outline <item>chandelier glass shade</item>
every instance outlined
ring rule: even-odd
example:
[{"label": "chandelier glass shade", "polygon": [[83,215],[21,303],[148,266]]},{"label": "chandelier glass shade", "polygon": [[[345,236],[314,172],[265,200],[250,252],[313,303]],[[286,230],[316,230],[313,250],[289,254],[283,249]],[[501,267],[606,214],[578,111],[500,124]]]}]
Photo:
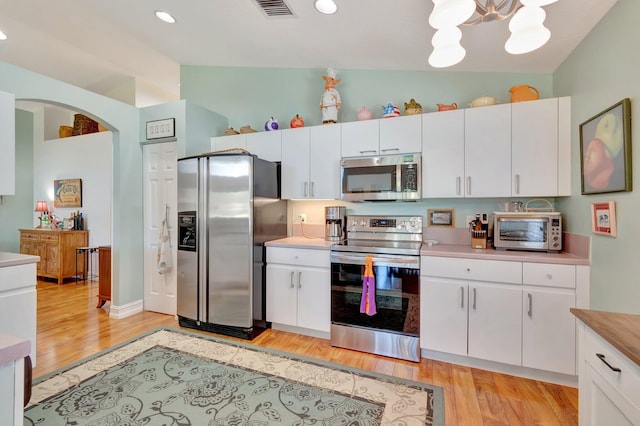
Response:
[{"label": "chandelier glass shade", "polygon": [[542,7],[558,0],[433,0],[434,7],[428,21],[430,25],[437,30],[432,39],[433,51],[429,58],[429,64],[434,67],[439,68],[451,66],[461,61],[466,53],[460,42],[462,34],[458,27],[462,25],[473,25],[485,22],[506,20],[510,18],[509,27],[511,35],[505,44],[505,50],[512,54],[521,54],[530,52],[544,45],[550,39],[550,31],[543,25],[546,15]]}]

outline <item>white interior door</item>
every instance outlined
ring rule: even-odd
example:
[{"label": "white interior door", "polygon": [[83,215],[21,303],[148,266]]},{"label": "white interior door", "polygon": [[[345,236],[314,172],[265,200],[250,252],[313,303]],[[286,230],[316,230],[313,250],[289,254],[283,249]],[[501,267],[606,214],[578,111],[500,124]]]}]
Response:
[{"label": "white interior door", "polygon": [[[145,145],[143,150],[144,232],[144,309],[172,315],[176,314],[177,277],[176,272],[177,248],[177,237],[176,232],[177,222],[177,142],[162,143]],[[165,212],[168,218],[168,225],[169,239],[171,247],[170,254],[173,266],[169,272],[163,274],[159,273],[157,254],[162,222],[165,217]]]}]

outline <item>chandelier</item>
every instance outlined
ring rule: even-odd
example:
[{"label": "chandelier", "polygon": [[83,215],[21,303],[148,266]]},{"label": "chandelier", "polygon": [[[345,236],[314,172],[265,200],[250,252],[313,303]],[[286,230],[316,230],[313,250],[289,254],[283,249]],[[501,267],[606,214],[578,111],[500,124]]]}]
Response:
[{"label": "chandelier", "polygon": [[459,26],[464,25],[474,25],[484,22],[499,21],[511,18],[509,22],[510,37],[505,44],[505,50],[511,54],[524,54],[537,49],[545,44],[550,38],[550,31],[543,25],[546,15],[543,6],[556,2],[558,0],[433,0],[434,7],[429,19],[429,24],[437,30],[432,39],[433,51],[429,57],[429,65],[438,68],[442,68],[454,65],[460,62],[467,53],[460,43],[462,33]]}]

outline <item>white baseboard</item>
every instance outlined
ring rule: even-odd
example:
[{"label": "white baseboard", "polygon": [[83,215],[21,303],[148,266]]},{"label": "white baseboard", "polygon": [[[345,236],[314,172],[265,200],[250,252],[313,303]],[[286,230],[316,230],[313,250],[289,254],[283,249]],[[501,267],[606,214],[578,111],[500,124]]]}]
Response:
[{"label": "white baseboard", "polygon": [[141,298],[140,300],[132,302],[128,304],[120,306],[112,305],[110,307],[110,318],[118,319],[122,319],[143,311],[143,301]]}]

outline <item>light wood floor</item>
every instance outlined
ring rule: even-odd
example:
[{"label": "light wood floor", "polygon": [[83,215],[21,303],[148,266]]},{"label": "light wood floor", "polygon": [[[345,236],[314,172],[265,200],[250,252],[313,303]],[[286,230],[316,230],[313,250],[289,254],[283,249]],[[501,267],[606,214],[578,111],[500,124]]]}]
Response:
[{"label": "light wood floor", "polygon": [[[424,359],[419,363],[398,360],[331,347],[327,340],[272,330],[268,330],[251,342],[258,345],[373,371],[440,386],[444,389],[446,425],[577,425],[578,389],[504,375],[467,367]],[[174,317],[151,312],[144,312],[119,320],[109,318],[109,302],[104,308],[96,309],[97,282],[77,285],[73,282],[61,285],[41,280],[38,285],[37,348],[37,364],[32,375],[35,378],[159,326],[166,325],[179,327]]]}]

